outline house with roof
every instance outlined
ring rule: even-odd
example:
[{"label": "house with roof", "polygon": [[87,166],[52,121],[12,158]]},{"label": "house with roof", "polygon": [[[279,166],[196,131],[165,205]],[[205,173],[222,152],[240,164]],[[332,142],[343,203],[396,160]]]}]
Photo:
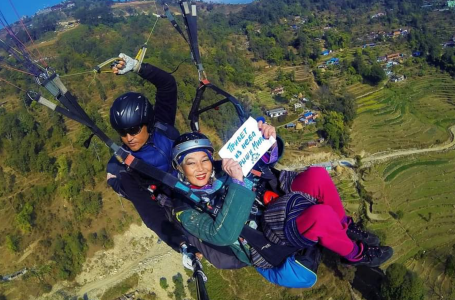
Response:
[{"label": "house with roof", "polygon": [[323,51],[322,50],[321,55],[326,56],[330,54],[331,52],[332,54],[332,50],[327,49]]},{"label": "house with roof", "polygon": [[393,54],[389,54],[386,56],[387,60],[400,59],[398,58],[402,57],[402,54],[398,53],[391,53]]},{"label": "house with roof", "polygon": [[301,28],[300,27],[300,26],[293,24],[295,25],[291,25],[290,28],[295,31]]},{"label": "house with roof", "polygon": [[371,16],[371,19],[378,18],[386,15],[384,14],[386,13],[380,12]]},{"label": "house with roof", "polygon": [[308,143],[307,141],[307,147],[309,148],[313,148],[318,146],[316,145],[318,145],[316,141],[309,141]]},{"label": "house with roof", "polygon": [[298,102],[294,103],[294,111],[296,111],[301,108],[303,108],[303,104],[301,102]]},{"label": "house with roof", "polygon": [[332,163],[333,162],[323,162],[325,163],[314,164],[311,166],[316,167],[322,167],[326,169],[326,171],[332,171],[333,166]]},{"label": "house with roof", "polygon": [[270,110],[266,111],[267,116],[272,117],[270,118],[275,118],[280,116],[285,115],[287,114],[287,110],[282,107],[278,108],[277,108]]},{"label": "house with roof", "polygon": [[280,95],[284,93],[284,87],[280,86],[278,87],[277,87],[271,90],[271,94],[274,95]]},{"label": "house with roof", "polygon": [[405,80],[407,78],[403,75],[395,75],[391,77],[391,81],[394,82],[400,82]]},{"label": "house with roof", "polygon": [[296,124],[294,123],[289,123],[284,126],[286,129],[296,128]]},{"label": "house with roof", "polygon": [[326,65],[338,65],[339,63],[339,58],[334,58],[336,57],[332,58],[327,61],[326,60]]},{"label": "house with roof", "polygon": [[298,119],[298,121],[306,125],[309,123],[309,120],[303,117],[302,117]]}]

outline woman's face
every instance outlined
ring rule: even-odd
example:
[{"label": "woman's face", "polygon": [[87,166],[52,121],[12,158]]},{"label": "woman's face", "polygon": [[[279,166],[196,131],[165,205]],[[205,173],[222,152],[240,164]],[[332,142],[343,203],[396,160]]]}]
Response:
[{"label": "woman's face", "polygon": [[212,173],[212,163],[209,158],[207,154],[203,151],[198,151],[186,155],[181,165],[183,172],[189,183],[195,186],[201,187],[206,185],[209,181]]}]

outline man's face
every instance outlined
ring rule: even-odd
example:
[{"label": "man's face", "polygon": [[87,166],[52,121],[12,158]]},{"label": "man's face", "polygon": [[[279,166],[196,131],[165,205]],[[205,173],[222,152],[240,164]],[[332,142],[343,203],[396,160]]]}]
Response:
[{"label": "man's face", "polygon": [[131,135],[133,134],[128,133],[124,136],[121,135],[121,139],[123,143],[127,145],[132,151],[137,151],[147,142],[149,135],[147,129],[147,125],[142,125],[140,132],[136,134]]}]

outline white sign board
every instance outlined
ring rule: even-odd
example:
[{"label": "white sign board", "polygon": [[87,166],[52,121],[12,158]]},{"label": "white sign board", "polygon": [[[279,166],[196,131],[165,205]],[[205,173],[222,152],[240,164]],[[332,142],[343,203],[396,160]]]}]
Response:
[{"label": "white sign board", "polygon": [[258,124],[256,120],[250,117],[235,133],[227,143],[222,148],[219,152],[220,158],[231,158],[240,163],[244,177],[248,175],[248,174],[256,163],[268,150],[275,142],[275,138],[271,137],[268,140],[264,138],[258,128]]}]

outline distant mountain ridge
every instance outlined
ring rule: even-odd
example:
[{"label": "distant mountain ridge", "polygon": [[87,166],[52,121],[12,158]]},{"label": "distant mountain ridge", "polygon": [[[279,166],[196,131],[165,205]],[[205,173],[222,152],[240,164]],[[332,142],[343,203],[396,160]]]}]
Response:
[{"label": "distant mountain ridge", "polygon": [[244,4],[253,2],[255,0],[202,0],[205,2],[221,3],[224,4]]}]

